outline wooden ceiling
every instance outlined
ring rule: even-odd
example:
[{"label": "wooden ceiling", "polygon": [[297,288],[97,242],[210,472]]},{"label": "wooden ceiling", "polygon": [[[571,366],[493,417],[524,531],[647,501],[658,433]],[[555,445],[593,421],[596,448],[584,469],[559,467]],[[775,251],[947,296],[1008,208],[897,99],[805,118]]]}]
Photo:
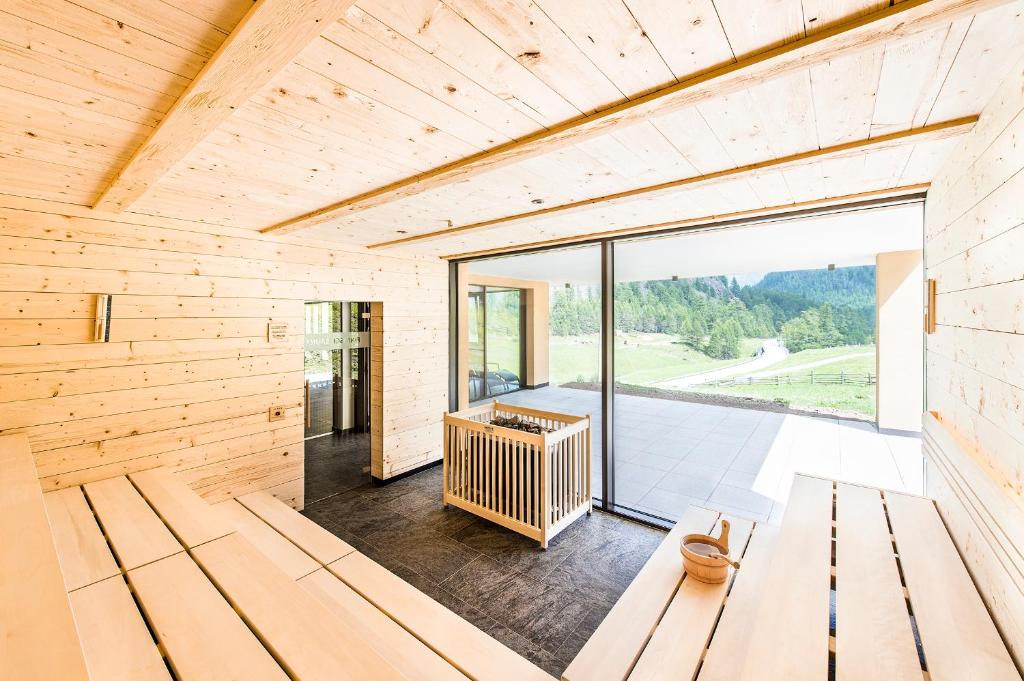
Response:
[{"label": "wooden ceiling", "polygon": [[[151,0],[7,0],[0,7],[0,193],[260,230],[294,231],[325,240],[446,255],[569,239],[594,233],[921,190],[1004,77],[1024,55],[1024,0],[908,0],[898,5],[872,0],[364,0],[223,0],[170,3]],[[218,89],[219,97],[198,97],[192,80]]]}]

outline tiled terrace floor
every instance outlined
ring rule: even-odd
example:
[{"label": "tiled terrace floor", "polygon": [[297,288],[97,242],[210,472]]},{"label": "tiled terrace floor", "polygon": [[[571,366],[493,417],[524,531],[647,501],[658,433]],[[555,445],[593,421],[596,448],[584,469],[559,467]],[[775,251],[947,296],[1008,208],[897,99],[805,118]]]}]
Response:
[{"label": "tiled terrace floor", "polygon": [[[764,412],[746,409],[642,397],[620,395],[616,397],[616,458],[615,503],[673,521],[691,504],[699,504],[758,520],[780,521],[793,475],[798,472],[919,494],[923,491],[920,438],[880,434],[872,424],[831,418]],[[556,386],[504,395],[498,401],[571,414],[592,414],[593,489],[597,497],[601,488],[600,393]]]}]

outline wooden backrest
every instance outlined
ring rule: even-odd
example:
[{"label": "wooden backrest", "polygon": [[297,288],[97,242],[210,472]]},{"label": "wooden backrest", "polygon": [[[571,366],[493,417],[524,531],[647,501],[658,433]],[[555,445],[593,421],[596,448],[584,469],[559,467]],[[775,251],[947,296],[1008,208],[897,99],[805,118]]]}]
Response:
[{"label": "wooden backrest", "polygon": [[88,675],[55,547],[27,436],[20,434],[0,436],[0,679],[24,681],[60,679],[64,681],[88,680]]}]

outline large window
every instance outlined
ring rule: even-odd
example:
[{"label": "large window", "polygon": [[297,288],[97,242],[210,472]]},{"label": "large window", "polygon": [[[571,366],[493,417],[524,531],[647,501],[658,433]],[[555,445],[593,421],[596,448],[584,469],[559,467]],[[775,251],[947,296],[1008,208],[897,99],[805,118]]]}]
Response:
[{"label": "large window", "polygon": [[609,239],[599,244],[482,259],[459,265],[462,281],[470,399],[492,399],[547,410],[592,417],[592,488],[603,507],[661,522],[675,522],[690,505],[706,506],[761,521],[781,516],[793,473],[800,472],[920,493],[921,465],[919,441],[878,431],[883,394],[891,401],[920,393],[921,385],[897,385],[908,380],[897,371],[880,377],[881,358],[913,345],[920,332],[919,320],[907,318],[879,330],[885,287],[913,277],[913,270],[885,264],[921,257],[921,204],[906,204],[691,231]]}]

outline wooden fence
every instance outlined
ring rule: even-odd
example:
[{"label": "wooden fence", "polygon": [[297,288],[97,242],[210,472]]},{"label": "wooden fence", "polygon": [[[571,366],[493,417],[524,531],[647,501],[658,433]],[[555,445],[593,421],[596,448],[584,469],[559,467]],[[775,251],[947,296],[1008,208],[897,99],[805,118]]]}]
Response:
[{"label": "wooden fence", "polygon": [[759,386],[777,386],[807,384],[836,385],[857,385],[868,386],[877,384],[877,375],[870,372],[851,372],[825,373],[811,371],[806,374],[785,374],[770,376],[751,376],[730,378],[711,381],[701,384],[702,387],[728,387],[754,385]]}]

